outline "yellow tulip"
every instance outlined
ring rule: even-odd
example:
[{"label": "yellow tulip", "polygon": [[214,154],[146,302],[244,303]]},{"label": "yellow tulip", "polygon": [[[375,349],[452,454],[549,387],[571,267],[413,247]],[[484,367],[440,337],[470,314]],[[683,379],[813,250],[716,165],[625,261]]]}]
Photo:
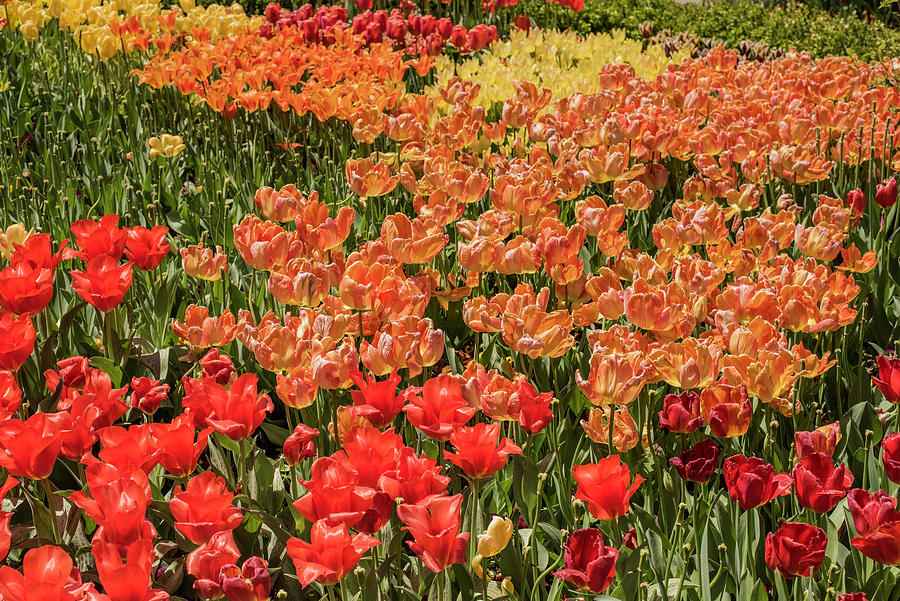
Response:
[{"label": "yellow tulip", "polygon": [[508,518],[503,518],[499,516],[494,516],[484,533],[478,535],[477,553],[484,557],[491,557],[500,553],[509,543],[513,530],[513,522]]},{"label": "yellow tulip", "polygon": [[173,157],[182,152],[186,147],[181,136],[166,134],[162,134],[158,137],[153,137],[149,139],[147,144],[150,148],[150,158],[151,160],[161,155],[167,158]]}]

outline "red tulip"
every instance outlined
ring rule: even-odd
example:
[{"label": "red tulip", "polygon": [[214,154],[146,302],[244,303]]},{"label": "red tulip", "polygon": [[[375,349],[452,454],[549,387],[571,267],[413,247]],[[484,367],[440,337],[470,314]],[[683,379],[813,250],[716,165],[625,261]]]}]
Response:
[{"label": "red tulip", "polygon": [[210,379],[223,386],[228,386],[237,376],[237,374],[230,357],[220,353],[218,348],[212,348],[198,361],[202,369],[201,379]]},{"label": "red tulip", "polygon": [[132,393],[129,401],[131,406],[147,414],[153,415],[159,407],[162,401],[166,399],[171,387],[167,384],[160,384],[160,380],[154,380],[144,377],[134,377],[131,382]]},{"label": "red tulip", "polygon": [[705,439],[690,449],[683,452],[680,456],[671,458],[670,461],[675,467],[682,479],[692,482],[703,483],[707,482],[718,465],[719,457],[719,448],[711,439]]},{"label": "red tulip", "polygon": [[54,254],[52,250],[52,237],[48,234],[33,234],[27,238],[23,244],[15,246],[15,250],[10,258],[10,265],[16,267],[24,265],[34,268],[44,268],[54,271],[62,259],[67,240],[63,241],[60,245],[58,251]]},{"label": "red tulip", "polygon": [[54,270],[44,267],[35,267],[27,263],[21,263],[15,266],[11,265],[0,271],[0,305],[10,312],[22,315],[34,315],[38,313],[52,300]]},{"label": "red tulip", "polygon": [[737,502],[742,509],[747,510],[764,505],[776,497],[788,494],[791,484],[791,478],[788,474],[782,473],[776,474],[774,468],[762,459],[754,457],[747,458],[742,455],[737,455],[727,458],[723,465],[724,478],[732,501]]},{"label": "red tulip", "polygon": [[81,491],[72,492],[69,496],[69,500],[82,509],[88,517],[100,526],[92,538],[95,544],[101,541],[116,545],[123,556],[126,552],[128,547],[132,542],[141,539],[151,539],[156,536],[156,531],[150,521],[146,519],[146,511],[152,501],[150,485],[146,475],[142,470],[130,466],[119,469],[113,466],[97,462],[86,467],[86,478],[91,497]]},{"label": "red tulip", "polygon": [[356,426],[349,430],[343,438],[344,452],[335,454],[334,458],[343,455],[356,472],[359,485],[376,489],[378,480],[386,471],[395,467],[401,451],[404,447],[403,438],[391,430],[382,432],[375,428],[367,426]]},{"label": "red tulip", "polygon": [[522,449],[508,438],[500,439],[500,422],[495,422],[489,425],[481,423],[471,427],[459,427],[450,436],[450,440],[456,449],[456,453],[446,452],[445,456],[450,462],[458,466],[469,476],[473,478],[486,478],[505,466],[508,454],[522,454]]},{"label": "red tulip", "polygon": [[15,415],[21,404],[22,393],[15,378],[14,374],[8,371],[0,371],[0,422],[1,422]]},{"label": "red tulip", "polygon": [[6,468],[11,475],[40,481],[50,476],[60,451],[62,442],[56,432],[55,424],[46,413],[35,413],[25,421],[13,417],[0,423],[0,467]]},{"label": "red tulip", "polygon": [[851,544],[863,554],[880,563],[888,565],[900,565],[900,513],[896,509],[897,501],[882,491],[871,493],[862,489],[852,489],[848,495],[848,504],[858,535],[851,540]]},{"label": "red tulip", "polygon": [[266,413],[271,412],[274,407],[268,394],[257,395],[257,377],[252,374],[244,374],[236,379],[228,389],[212,379],[194,380],[190,386],[186,386],[186,393],[183,403],[186,408],[205,416],[205,421],[217,431],[236,441],[243,440],[252,434],[265,418]]},{"label": "red tulip", "polygon": [[455,376],[443,374],[428,380],[421,389],[421,396],[417,395],[418,389],[408,389],[407,393],[410,403],[403,408],[409,421],[418,429],[437,441],[447,441],[455,429],[465,424],[476,413],[476,409],[468,405],[463,396],[461,383]]},{"label": "red tulip", "polygon": [[160,451],[159,463],[171,474],[179,478],[183,478],[189,475],[195,470],[200,456],[207,447],[209,434],[214,430],[210,427],[198,432],[195,443],[195,431],[189,415],[183,414],[177,417],[170,423],[152,423],[151,436],[157,449]]},{"label": "red tulip", "polygon": [[703,420],[700,414],[700,399],[696,392],[686,391],[680,394],[668,394],[664,397],[663,410],[659,412],[660,427],[671,432],[686,434],[696,431],[702,425]]},{"label": "red tulip", "polygon": [[841,594],[837,596],[836,601],[868,601],[864,592],[856,592],[854,593],[847,593]]},{"label": "red tulip", "polygon": [[632,483],[630,470],[617,454],[602,459],[597,463],[574,466],[573,473],[578,486],[575,497],[586,502],[590,513],[598,520],[607,520],[616,519],[627,513],[631,497],[645,479],[637,473]]},{"label": "red tulip", "polygon": [[124,563],[119,550],[115,545],[94,541],[92,550],[100,581],[110,601],[168,601],[169,595],[162,590],[152,589],[154,551],[152,539],[136,540],[128,546]]},{"label": "red tulip", "polygon": [[378,484],[379,489],[383,490],[393,499],[402,499],[404,503],[422,505],[426,504],[430,498],[443,495],[451,479],[441,474],[441,470],[435,460],[425,455],[417,456],[414,449],[407,447],[402,449],[395,468],[387,471],[380,478]]},{"label": "red tulip", "polygon": [[373,378],[365,379],[360,371],[352,371],[349,376],[360,390],[350,391],[354,404],[350,412],[355,416],[360,416],[364,418],[377,428],[383,428],[389,426],[395,417],[400,411],[406,400],[404,396],[396,394],[396,388],[401,379],[395,366],[389,378],[382,381],[377,381]]},{"label": "red tulip", "polygon": [[795,492],[801,506],[822,513],[831,511],[848,492],[853,481],[853,475],[843,464],[839,466],[834,465],[830,456],[823,453],[814,453],[801,461],[793,470],[793,477]]},{"label": "red tulip", "polygon": [[554,396],[552,392],[538,393],[530,383],[523,381],[518,384],[519,411],[518,420],[519,425],[527,432],[532,435],[540,432],[549,424],[553,417],[551,406]]},{"label": "red tulip", "polygon": [[228,601],[268,601],[271,588],[271,578],[268,571],[268,563],[260,557],[255,556],[246,560],[240,569],[236,564],[227,565],[220,568],[220,586],[225,596]]},{"label": "red tulip", "polygon": [[195,578],[194,588],[198,590],[207,599],[220,599],[224,594],[220,584],[220,576],[222,568],[238,561],[240,553],[235,543],[231,529],[214,534],[209,541],[203,544],[189,554],[186,563],[186,571]]},{"label": "red tulip", "polygon": [[313,439],[319,434],[319,430],[300,423],[286,439],[283,448],[283,454],[287,464],[293,466],[298,464],[301,460],[309,458],[315,457],[316,453],[315,443]]},{"label": "red tulip", "polygon": [[380,544],[378,539],[362,534],[350,535],[343,524],[330,525],[324,521],[316,521],[312,527],[310,543],[294,538],[289,539],[287,543],[287,553],[294,565],[299,582],[304,588],[314,581],[327,585],[336,584],[355,567],[364,553],[369,549]]},{"label": "red tulip", "polygon": [[890,208],[896,203],[898,196],[898,184],[895,177],[891,177],[880,184],[876,186],[876,194],[875,198],[876,202],[881,208],[886,209]]},{"label": "red tulip", "polygon": [[431,571],[438,573],[448,566],[465,562],[469,533],[460,534],[461,520],[460,509],[463,495],[432,497],[426,504],[420,505],[401,504],[397,508],[397,514],[413,537],[413,541],[407,541],[408,545]]},{"label": "red tulip", "polygon": [[76,242],[81,251],[76,255],[86,261],[99,256],[108,256],[115,262],[119,261],[124,251],[126,243],[126,230],[118,228],[119,215],[104,215],[99,222],[89,219],[84,219],[71,223],[70,230],[75,235]]},{"label": "red tulip", "polygon": [[851,211],[854,218],[853,222],[854,224],[858,223],[860,216],[864,213],[866,205],[866,199],[864,193],[859,189],[855,189],[848,192],[845,204]]},{"label": "red tulip", "polygon": [[835,448],[841,437],[840,425],[839,422],[834,422],[812,431],[801,431],[795,432],[794,439],[794,445],[797,455],[797,460],[801,461],[805,458],[814,453],[824,453],[830,457],[834,454]]},{"label": "red tulip", "polygon": [[170,251],[170,246],[166,240],[168,228],[158,224],[151,229],[140,226],[129,228],[126,233],[126,248],[125,253],[128,259],[138,268],[145,271],[150,271],[159,266],[165,256]]},{"label": "red tulip", "polygon": [[76,598],[66,591],[66,586],[73,568],[73,561],[66,551],[56,546],[46,545],[26,551],[21,572],[7,566],[0,566],[0,599],[7,601],[53,601]]},{"label": "red tulip", "polygon": [[345,458],[339,457],[321,457],[314,462],[311,469],[311,478],[308,482],[301,480],[301,484],[307,489],[308,493],[293,503],[298,512],[307,519],[314,522],[324,520],[331,524],[341,523],[350,528],[355,526],[371,508],[375,491],[370,488],[358,486],[358,474]]},{"label": "red tulip", "polygon": [[90,260],[87,264],[84,272],[76,271],[71,271],[72,279],[72,289],[84,300],[103,312],[109,312],[120,304],[132,284],[132,263],[128,262],[119,266],[115,260],[106,255],[100,255]]},{"label": "red tulip", "polygon": [[827,542],[827,537],[823,529],[808,524],[797,522],[784,522],[777,531],[766,536],[765,547],[765,558],[767,566],[772,570],[780,573],[789,579],[797,576],[810,577],[819,570],[824,559]]},{"label": "red tulip", "polygon": [[16,372],[33,351],[36,337],[36,333],[30,318],[23,316],[16,317],[12,312],[0,311],[0,369]]},{"label": "red tulip", "polygon": [[[11,541],[11,532],[9,527],[13,512],[0,511],[0,562],[4,559],[8,553]],[[7,476],[2,486],[0,486],[0,506],[2,506],[3,501],[10,490],[19,484],[18,480],[11,476]]]},{"label": "red tulip", "polygon": [[876,360],[879,370],[878,377],[872,376],[872,380],[883,393],[886,400],[892,403],[900,403],[900,358],[892,357],[881,355]]},{"label": "red tulip", "polygon": [[224,480],[213,472],[208,471],[191,478],[183,490],[179,487],[175,487],[173,497],[169,502],[169,507],[175,519],[175,527],[190,540],[196,544],[207,543],[216,533],[237,528],[243,520],[241,509],[232,505],[234,494],[229,491]]},{"label": "red tulip", "polygon": [[99,454],[99,458],[105,463],[119,468],[124,467],[136,467],[149,474],[158,463],[161,452],[153,443],[151,436],[151,424],[140,424],[127,428],[112,426],[99,429],[96,433],[100,440],[103,447]]},{"label": "red tulip", "polygon": [[575,530],[568,537],[564,553],[564,569],[554,572],[555,577],[566,581],[580,589],[593,593],[599,593],[607,589],[615,576],[615,569],[618,553],[616,549],[605,545],[600,531],[592,528]]},{"label": "red tulip", "polygon": [[886,475],[893,482],[900,483],[900,433],[891,433],[884,437],[881,443],[882,449],[882,458]]}]

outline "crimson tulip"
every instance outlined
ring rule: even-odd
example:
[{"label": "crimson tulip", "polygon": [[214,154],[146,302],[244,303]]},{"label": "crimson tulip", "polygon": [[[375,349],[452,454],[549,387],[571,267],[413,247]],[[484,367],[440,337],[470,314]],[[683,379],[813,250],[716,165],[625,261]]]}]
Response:
[{"label": "crimson tulip", "polygon": [[700,399],[697,393],[693,391],[686,391],[680,394],[667,394],[663,401],[663,409],[659,413],[660,427],[668,431],[685,434],[693,433],[702,425],[703,419],[700,414]]},{"label": "crimson tulip", "polygon": [[129,400],[131,406],[147,414],[152,415],[159,407],[162,401],[166,399],[171,387],[167,384],[160,384],[160,380],[154,380],[144,377],[134,377],[131,382],[132,393]]},{"label": "crimson tulip", "polygon": [[293,466],[298,464],[301,460],[309,458],[315,457],[316,453],[316,449],[314,439],[319,434],[319,430],[301,423],[296,426],[294,430],[287,438],[283,446],[283,455],[287,464]]},{"label": "crimson tulip", "polygon": [[882,449],[882,459],[886,475],[893,482],[900,483],[900,433],[891,433],[884,437],[881,443]]},{"label": "crimson tulip", "polygon": [[798,522],[784,522],[776,532],[767,534],[765,544],[765,560],[768,567],[772,570],[780,573],[788,578],[800,576],[805,577],[810,577],[818,571],[824,560],[827,543],[827,537],[823,529],[807,524]]},{"label": "crimson tulip", "polygon": [[822,513],[831,511],[841,499],[845,497],[853,482],[853,475],[843,464],[839,466],[834,465],[830,456],[823,453],[813,453],[801,461],[794,469],[792,474],[796,495],[799,502],[803,507]]},{"label": "crimson tulip", "polygon": [[576,530],[570,534],[566,542],[564,553],[564,569],[554,572],[555,577],[566,581],[579,589],[593,593],[599,593],[607,589],[615,576],[615,570],[618,553],[617,549],[605,545],[601,532],[595,528]]},{"label": "crimson tulip", "polygon": [[896,203],[898,196],[898,184],[895,177],[891,177],[880,184],[876,185],[876,194],[875,198],[876,202],[881,208],[886,209],[890,208]]},{"label": "crimson tulip", "polygon": [[896,511],[897,500],[880,490],[874,493],[861,489],[852,489],[848,495],[848,505],[858,535],[849,542],[864,555],[880,563],[888,565],[900,565],[900,512]]},{"label": "crimson tulip", "polygon": [[744,511],[764,505],[776,497],[788,494],[792,481],[790,475],[783,473],[776,474],[774,468],[762,459],[754,457],[748,458],[742,455],[735,455],[726,459],[723,465],[724,476],[731,500],[737,502]]},{"label": "crimson tulip", "polygon": [[271,579],[268,569],[268,563],[260,557],[255,556],[246,560],[240,568],[234,564],[226,565],[220,568],[220,586],[225,596],[228,601],[268,601],[271,588]]},{"label": "crimson tulip", "polygon": [[682,479],[692,482],[703,483],[707,482],[718,465],[719,457],[719,448],[711,439],[705,439],[677,457],[673,457],[669,460],[675,467]]}]

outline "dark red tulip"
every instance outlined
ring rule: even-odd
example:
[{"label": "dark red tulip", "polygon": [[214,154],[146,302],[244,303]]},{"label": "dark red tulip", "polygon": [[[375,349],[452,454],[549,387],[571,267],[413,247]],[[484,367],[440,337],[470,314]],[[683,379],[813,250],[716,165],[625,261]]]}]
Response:
[{"label": "dark red tulip", "polygon": [[900,565],[900,512],[896,511],[897,500],[880,490],[874,493],[861,489],[852,489],[848,495],[848,504],[858,536],[851,539],[851,544],[863,554],[880,563],[888,565]]},{"label": "dark red tulip", "polygon": [[885,473],[892,482],[900,483],[900,433],[891,433],[884,437],[881,443],[882,449],[882,460],[884,465]]},{"label": "dark red tulip", "polygon": [[615,569],[618,553],[617,549],[605,545],[600,530],[590,528],[573,531],[568,537],[564,552],[564,569],[554,572],[555,577],[566,581],[578,588],[593,593],[599,593],[607,589],[615,576]]},{"label": "dark red tulip", "polygon": [[876,194],[875,198],[876,202],[881,208],[886,209],[890,208],[896,203],[898,196],[898,184],[895,177],[891,177],[883,182],[883,183],[876,186]]},{"label": "dark red tulip", "polygon": [[220,568],[220,586],[227,601],[268,601],[271,588],[271,579],[268,569],[268,564],[264,559],[255,556],[246,560],[240,568],[234,564],[227,565]]},{"label": "dark red tulip", "polygon": [[315,457],[316,453],[314,438],[319,435],[319,430],[300,423],[287,438],[283,446],[283,453],[285,461],[288,465],[297,465],[301,460],[309,458]]},{"label": "dark red tulip", "polygon": [[160,380],[154,380],[144,377],[134,377],[131,382],[132,393],[129,399],[130,405],[144,413],[152,415],[159,407],[162,401],[166,399],[171,387],[167,384],[160,384]]},{"label": "dark red tulip", "polygon": [[670,461],[675,467],[682,479],[692,482],[703,483],[707,482],[717,467],[720,453],[717,445],[711,439],[705,439],[690,449],[683,452],[680,456],[671,458]]},{"label": "dark red tulip", "polygon": [[795,432],[794,439],[794,447],[797,454],[797,461],[801,461],[805,458],[814,453],[823,453],[829,456],[833,456],[835,448],[841,437],[840,422],[834,422],[812,431],[801,431]]}]

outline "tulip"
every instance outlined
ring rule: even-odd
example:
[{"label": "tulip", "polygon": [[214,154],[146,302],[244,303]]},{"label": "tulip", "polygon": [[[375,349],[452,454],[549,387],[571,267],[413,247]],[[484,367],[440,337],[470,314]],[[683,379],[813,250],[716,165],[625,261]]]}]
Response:
[{"label": "tulip", "polygon": [[[10,522],[14,512],[0,511],[0,562],[4,559],[8,553],[11,541]],[[10,490],[19,484],[18,480],[11,476],[7,476],[4,482],[0,487],[0,506],[2,506],[3,501]]]},{"label": "tulip", "polygon": [[100,460],[119,469],[126,468],[140,468],[144,473],[149,474],[157,464],[161,452],[153,443],[150,434],[152,428],[151,424],[138,424],[127,428],[115,426],[111,426],[98,429],[96,433],[103,447],[99,454]]},{"label": "tulip", "polygon": [[214,249],[204,248],[201,243],[180,249],[182,260],[182,268],[188,276],[208,281],[217,281],[221,279],[223,270],[227,268],[227,258],[223,253],[222,247],[218,246]]},{"label": "tulip", "polygon": [[131,382],[132,394],[129,400],[131,406],[147,414],[151,415],[156,412],[161,402],[167,398],[170,388],[169,384],[160,384],[160,380],[154,380],[144,377],[134,377]]},{"label": "tulip", "polygon": [[749,427],[752,414],[752,405],[749,400],[745,385],[733,386],[723,383],[718,383],[704,389],[701,393],[700,400],[701,414],[709,425],[713,435],[722,438],[733,437],[743,435]]},{"label": "tulip", "polygon": [[220,587],[228,601],[266,601],[270,598],[271,584],[271,578],[268,571],[268,563],[260,557],[255,556],[246,560],[240,568],[234,564],[225,565],[220,570]]},{"label": "tulip", "polygon": [[186,386],[186,394],[183,402],[184,406],[193,410],[206,411],[205,419],[207,424],[211,426],[217,431],[236,441],[243,440],[252,434],[265,419],[265,415],[273,410],[274,406],[267,394],[257,395],[257,377],[252,374],[244,374],[236,379],[228,389],[212,380],[201,380],[188,392]]},{"label": "tulip", "polygon": [[100,582],[111,601],[132,601],[138,599],[145,601],[166,601],[169,595],[162,590],[151,589],[153,576],[154,548],[152,540],[144,539],[131,543],[127,549],[127,556],[124,562],[119,550],[115,545],[95,541],[91,550],[95,559]]},{"label": "tulip", "polygon": [[287,464],[293,466],[297,465],[302,460],[316,456],[316,447],[313,439],[319,434],[319,430],[301,423],[296,426],[294,430],[287,438],[283,446],[283,455]]},{"label": "tulip", "polygon": [[128,259],[138,268],[145,271],[150,271],[159,266],[165,256],[170,251],[170,246],[166,240],[166,236],[169,230],[166,226],[158,225],[150,229],[140,226],[132,227],[126,231],[126,246],[125,253]]},{"label": "tulip", "polygon": [[807,524],[798,522],[784,522],[776,532],[767,534],[765,544],[765,560],[769,569],[780,573],[788,578],[798,577],[810,577],[818,571],[824,560],[827,543],[827,537],[823,529]]},{"label": "tulip", "polygon": [[0,311],[0,369],[14,372],[18,370],[33,351],[36,337],[36,332],[30,318],[23,316],[16,317],[12,312]]},{"label": "tulip", "polygon": [[855,189],[848,192],[845,203],[845,206],[851,210],[854,218],[854,223],[858,222],[860,216],[864,213],[866,205],[866,199],[864,193],[859,189]]},{"label": "tulip", "polygon": [[445,456],[450,462],[458,466],[471,478],[484,478],[491,475],[506,465],[508,455],[522,453],[522,449],[508,438],[500,438],[500,423],[495,422],[489,425],[481,423],[471,427],[460,426],[450,434],[450,441],[456,449],[456,453],[446,452]]},{"label": "tulip", "polygon": [[844,465],[834,466],[830,456],[823,453],[813,453],[802,460],[794,469],[792,474],[796,495],[800,504],[804,507],[822,513],[831,511],[848,492],[853,481],[853,475]]},{"label": "tulip", "polygon": [[312,465],[310,481],[299,481],[307,489],[308,493],[293,503],[299,514],[313,522],[324,520],[330,525],[342,523],[348,528],[355,527],[372,507],[376,491],[371,488],[359,486],[359,476],[353,465],[341,455],[319,457]]},{"label": "tulip", "polygon": [[51,301],[53,294],[53,270],[43,267],[34,267],[27,263],[22,263],[15,266],[11,265],[0,271],[0,305],[8,311],[21,315],[36,315]]},{"label": "tulip", "polygon": [[327,585],[336,584],[346,576],[357,564],[364,553],[371,548],[380,544],[379,540],[364,534],[349,535],[344,524],[329,525],[324,519],[313,523],[310,543],[291,537],[287,543],[287,553],[293,562],[300,585],[304,588],[314,581]]},{"label": "tulip", "polygon": [[198,361],[202,369],[201,379],[211,379],[222,386],[229,386],[238,375],[229,356],[220,354],[218,348],[212,348],[201,358]]},{"label": "tulip", "polygon": [[431,571],[437,573],[451,565],[465,562],[469,533],[460,533],[462,495],[432,497],[426,505],[412,505],[405,503],[398,506],[396,513],[414,539],[406,543]]},{"label": "tulip", "polygon": [[172,475],[179,478],[185,478],[196,469],[199,458],[207,447],[209,434],[215,430],[211,427],[207,427],[197,434],[195,443],[195,430],[190,416],[186,414],[178,415],[171,423],[154,423],[150,433],[156,447],[160,452],[159,463]]},{"label": "tulip", "polygon": [[158,137],[152,137],[148,140],[147,145],[150,149],[149,154],[150,159],[152,160],[159,156],[167,158],[172,158],[186,149],[186,147],[181,136],[168,134],[162,134]]},{"label": "tulip", "polygon": [[684,434],[690,434],[697,430],[703,422],[700,412],[700,399],[696,392],[686,391],[678,395],[668,393],[663,399],[663,410],[659,412],[660,427],[668,431]]},{"label": "tulip", "polygon": [[365,417],[374,427],[381,428],[388,427],[406,402],[405,396],[396,394],[396,389],[401,379],[395,367],[388,379],[381,381],[377,381],[373,378],[364,378],[360,371],[350,372],[350,377],[359,389],[351,392],[354,406],[350,411],[355,415]]},{"label": "tulip", "polygon": [[719,455],[719,449],[711,439],[705,439],[690,449],[683,452],[680,456],[671,458],[670,461],[675,467],[682,479],[692,482],[704,483],[708,481],[718,465]]},{"label": "tulip", "polygon": [[578,465],[573,468],[573,473],[578,486],[575,497],[586,502],[590,513],[598,520],[612,520],[618,518],[628,512],[630,499],[644,479],[641,475],[636,474],[632,483],[630,470],[618,455],[612,455],[592,464]]},{"label": "tulip", "polygon": [[0,371],[0,423],[15,415],[21,404],[22,394],[14,375],[8,371]]},{"label": "tulip", "polygon": [[862,489],[852,489],[848,495],[848,504],[858,536],[851,539],[851,544],[864,555],[880,563],[888,565],[900,565],[900,512],[896,511],[897,500],[880,490],[872,493]]},{"label": "tulip", "polygon": [[754,457],[748,458],[742,455],[735,455],[726,459],[723,465],[724,476],[731,500],[738,503],[743,510],[747,510],[764,505],[776,497],[788,494],[792,481],[790,475],[783,473],[776,474],[774,468],[762,459]]},{"label": "tulip", "polygon": [[105,313],[110,311],[119,305],[132,284],[132,263],[128,262],[119,266],[116,260],[106,255],[99,255],[89,260],[84,272],[76,271],[71,271],[72,279],[72,289],[84,300]]},{"label": "tulip", "polygon": [[70,230],[74,234],[77,244],[81,251],[77,256],[87,262],[98,256],[107,256],[111,258],[113,263],[118,263],[125,249],[126,243],[126,230],[118,227],[119,215],[110,214],[102,217],[99,222],[89,219],[84,219],[73,222],[70,226]]},{"label": "tulip", "polygon": [[231,529],[214,534],[211,539],[188,554],[186,562],[186,572],[195,578],[194,588],[199,590],[206,599],[218,599],[224,595],[221,585],[220,575],[223,567],[235,564],[241,556],[233,538]]},{"label": "tulip", "polygon": [[879,370],[878,377],[872,376],[872,380],[882,392],[886,400],[891,403],[900,403],[900,358],[881,355],[875,359]]},{"label": "tulip", "polygon": [[504,518],[499,516],[493,516],[487,528],[484,533],[478,535],[477,540],[477,553],[483,557],[491,557],[500,553],[508,544],[512,535],[513,529],[512,521],[508,518]]},{"label": "tulip", "polygon": [[837,596],[836,601],[868,601],[868,600],[864,592],[857,592],[853,593],[847,593],[841,594]]},{"label": "tulip", "polygon": [[564,554],[564,569],[554,572],[554,576],[570,583],[582,590],[593,593],[599,593],[607,589],[615,576],[615,568],[618,557],[618,552],[615,548],[606,546],[600,531],[592,528],[573,531],[568,537]]},{"label": "tulip", "polygon": [[0,597],[6,601],[19,601],[71,599],[76,598],[66,586],[73,569],[73,560],[63,548],[50,545],[46,545],[28,550],[25,554],[21,573],[9,566],[0,566]]},{"label": "tulip", "polygon": [[449,477],[441,474],[441,469],[434,460],[426,455],[417,456],[414,450],[408,447],[402,449],[393,469],[388,470],[382,474],[378,481],[378,488],[384,491],[393,499],[402,499],[406,504],[425,505],[433,497],[443,495],[450,481]]},{"label": "tulip", "polygon": [[877,204],[883,209],[887,209],[892,207],[896,203],[898,195],[898,184],[895,177],[891,177],[880,184],[876,186],[876,194],[875,199]]},{"label": "tulip", "polygon": [[462,395],[462,387],[458,378],[448,374],[442,374],[428,380],[420,390],[410,389],[405,393],[410,402],[403,409],[409,421],[418,429],[438,441],[449,440],[452,432],[469,421],[476,412],[475,408],[470,407]]},{"label": "tulip", "polygon": [[207,543],[216,533],[237,528],[243,519],[241,509],[232,505],[234,495],[228,489],[223,479],[208,471],[191,478],[183,491],[180,486],[174,488],[173,497],[169,502],[169,507],[175,519],[175,527],[190,540],[196,544]]},{"label": "tulip", "polygon": [[518,384],[517,390],[519,406],[518,424],[529,434],[536,434],[543,430],[553,418],[553,413],[551,406],[554,396],[552,392],[538,393],[530,383],[523,381]]},{"label": "tulip", "polygon": [[823,453],[829,456],[833,455],[835,448],[841,437],[840,425],[838,421],[825,425],[813,431],[801,431],[795,432],[794,438],[795,440],[794,445],[797,455],[797,460],[801,461],[805,458],[814,453]]},{"label": "tulip", "polygon": [[6,469],[11,475],[36,480],[42,480],[49,477],[60,452],[62,442],[57,434],[55,424],[46,413],[39,412],[32,414],[25,422],[14,417],[0,423],[0,466]]}]

